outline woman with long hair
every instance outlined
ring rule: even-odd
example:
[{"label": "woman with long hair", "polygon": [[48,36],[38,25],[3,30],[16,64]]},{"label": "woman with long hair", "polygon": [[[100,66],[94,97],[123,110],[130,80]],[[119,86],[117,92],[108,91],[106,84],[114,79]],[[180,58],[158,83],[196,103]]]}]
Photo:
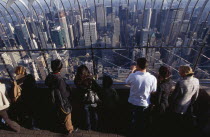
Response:
[{"label": "woman with long hair", "polygon": [[93,78],[93,77],[88,69],[85,65],[82,65],[78,67],[76,76],[74,82],[76,86],[79,90],[81,94],[81,102],[82,106],[85,116],[85,129],[88,130],[97,130],[98,126],[98,118],[97,109],[99,101],[99,99],[98,95],[101,88],[100,87]]},{"label": "woman with long hair", "polygon": [[154,132],[153,133],[154,135],[163,136],[166,134],[164,133],[169,131],[167,130],[162,131],[162,129],[166,129],[167,127],[165,126],[169,124],[168,122],[167,124],[168,114],[165,112],[167,112],[169,105],[169,97],[171,93],[173,87],[173,83],[171,79],[172,76],[169,68],[165,66],[161,66],[159,69],[158,73],[157,82],[157,90],[153,97],[153,100],[151,100],[153,105],[152,118],[152,128]]},{"label": "woman with long hair", "polygon": [[163,113],[166,112],[167,109],[169,105],[168,100],[170,94],[172,90],[173,84],[173,83],[171,79],[171,72],[169,68],[165,66],[161,66],[159,69],[158,81],[157,92],[157,108],[159,113]]}]

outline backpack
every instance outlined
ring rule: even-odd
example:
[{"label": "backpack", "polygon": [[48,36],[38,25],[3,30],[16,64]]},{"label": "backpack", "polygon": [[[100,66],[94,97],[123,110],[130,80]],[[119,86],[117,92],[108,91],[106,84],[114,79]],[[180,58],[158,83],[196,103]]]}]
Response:
[{"label": "backpack", "polygon": [[18,85],[16,80],[13,81],[12,92],[11,91],[12,95],[12,101],[15,102],[18,100],[21,95],[21,93],[22,89],[20,85]]},{"label": "backpack", "polygon": [[[55,89],[51,89],[51,101],[52,105],[59,107],[62,111],[63,113],[67,114],[71,113],[72,109],[72,106],[70,104],[68,99],[63,98],[63,97],[60,92],[59,90]],[[56,100],[57,102],[58,103],[59,103],[59,106],[57,106],[58,104],[56,104]]]},{"label": "backpack", "polygon": [[100,100],[96,92],[95,92],[91,89],[87,89],[87,91],[84,95],[84,97],[83,102],[89,104],[96,104],[100,102]]}]

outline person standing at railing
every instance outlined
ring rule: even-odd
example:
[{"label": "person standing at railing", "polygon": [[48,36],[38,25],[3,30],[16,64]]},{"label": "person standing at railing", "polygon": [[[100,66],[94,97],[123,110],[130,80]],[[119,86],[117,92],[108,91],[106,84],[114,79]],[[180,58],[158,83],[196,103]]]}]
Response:
[{"label": "person standing at railing", "polygon": [[34,95],[36,91],[36,82],[34,76],[26,73],[26,68],[22,66],[17,66],[15,69],[15,73],[16,75],[13,82],[11,90],[11,98],[12,102],[11,109],[11,115],[13,115],[13,118],[20,122],[20,124],[27,127],[35,130],[38,129],[37,126],[37,110],[35,97]]},{"label": "person standing at railing", "polygon": [[56,115],[56,119],[58,120],[55,122],[59,125],[57,126],[62,128],[60,130],[65,132],[68,133],[72,133],[78,130],[76,129],[75,131],[72,122],[72,118],[71,113],[72,109],[71,105],[69,101],[70,96],[70,89],[64,80],[61,76],[60,72],[63,66],[61,60],[57,59],[52,61],[51,62],[51,68],[53,72],[48,75],[45,81],[45,84],[50,88],[51,94],[51,98],[52,102]]},{"label": "person standing at railing", "polygon": [[193,120],[193,104],[196,100],[198,96],[199,92],[199,81],[198,79],[194,77],[194,73],[191,67],[189,66],[180,66],[179,69],[179,75],[181,76],[181,80],[178,81],[176,85],[175,89],[172,95],[171,100],[170,107],[172,112],[172,116],[171,119],[173,120],[172,125],[175,128],[180,130],[176,133],[184,133],[191,126],[188,120]]},{"label": "person standing at railing", "polygon": [[101,88],[93,78],[88,69],[85,65],[82,65],[78,67],[76,75],[74,82],[77,88],[79,89],[81,97],[81,105],[83,109],[85,116],[85,129],[88,130],[98,130],[98,111],[97,113],[98,106],[100,102],[99,96],[101,89]]},{"label": "person standing at railing", "polygon": [[162,114],[166,112],[168,107],[169,107],[169,104],[168,99],[170,94],[171,94],[173,86],[173,81],[172,83],[171,76],[172,78],[171,72],[169,68],[165,66],[161,66],[159,69],[158,82],[157,86],[157,90],[156,94],[157,96],[156,101],[158,102],[155,102],[156,109],[158,113]]},{"label": "person standing at railing", "polygon": [[102,97],[102,105],[103,125],[104,125],[110,130],[115,131],[115,130],[117,127],[117,116],[119,101],[119,97],[116,90],[112,87],[113,83],[113,81],[111,77],[106,75],[103,76],[103,80]]},{"label": "person standing at railing", "polygon": [[150,100],[151,100],[151,112],[152,120],[151,125],[152,123],[152,127],[151,129],[156,132],[153,132],[153,134],[160,136],[164,133],[163,132],[161,129],[165,129],[165,127],[169,124],[166,124],[166,123],[168,116],[169,101],[169,97],[172,91],[173,85],[171,78],[172,77],[171,72],[169,68],[165,66],[161,66],[159,69],[159,73],[157,79],[157,92],[154,94],[153,95]]},{"label": "person standing at railing", "polygon": [[[3,120],[4,122],[5,120],[5,124],[6,124],[13,130],[17,132],[20,132],[20,125],[19,125],[15,122],[11,120],[10,119],[7,113],[7,109],[9,108],[10,104],[6,96],[6,88],[5,84],[1,83],[1,80],[0,82],[0,116]],[[2,120],[0,118],[0,124]]]},{"label": "person standing at railing", "polygon": [[130,94],[128,100],[129,104],[130,102],[131,110],[131,133],[134,135],[143,135],[144,133],[144,129],[146,125],[145,120],[146,120],[145,111],[150,104],[150,97],[153,92],[156,92],[157,85],[157,81],[156,77],[151,74],[148,71],[147,73],[148,61],[147,62],[146,58],[138,58],[137,61],[137,65],[131,67],[131,71],[127,79],[126,80],[126,84],[130,85]]}]

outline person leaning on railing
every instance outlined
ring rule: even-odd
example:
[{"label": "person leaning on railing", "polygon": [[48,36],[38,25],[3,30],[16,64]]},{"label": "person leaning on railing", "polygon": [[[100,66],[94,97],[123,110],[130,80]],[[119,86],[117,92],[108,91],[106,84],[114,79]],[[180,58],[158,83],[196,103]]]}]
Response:
[{"label": "person leaning on railing", "polygon": [[98,111],[97,113],[98,105],[99,105],[101,101],[99,97],[100,97],[100,94],[101,88],[94,79],[87,67],[84,65],[82,65],[78,67],[77,72],[75,77],[74,82],[76,86],[79,90],[81,97],[81,106],[83,110],[85,122],[85,124],[84,126],[86,130],[98,130]]},{"label": "person leaning on railing", "polygon": [[167,123],[168,116],[169,100],[169,95],[171,94],[173,86],[173,83],[171,79],[172,75],[171,74],[170,68],[169,68],[165,66],[161,66],[159,69],[159,71],[157,79],[157,91],[150,99],[152,104],[151,105],[151,109],[150,113],[151,117],[151,123],[153,127],[154,130],[153,134],[159,134],[163,135],[165,133],[160,129],[165,129],[168,124]]},{"label": "person leaning on railing", "polygon": [[137,134],[142,135],[145,133],[145,130],[144,130],[146,126],[145,119],[146,121],[145,111],[148,107],[150,104],[150,98],[151,94],[155,94],[152,92],[156,92],[157,85],[157,81],[156,77],[151,74],[148,71],[147,73],[148,61],[145,59],[147,58],[141,58],[137,59],[137,65],[131,67],[131,72],[126,80],[126,84],[130,85],[130,94],[128,100],[129,104],[130,102],[131,110],[131,124],[130,126],[132,131],[131,132],[132,134],[136,136]]},{"label": "person leaning on railing", "polygon": [[188,120],[193,115],[189,114],[192,113],[192,106],[193,104],[196,100],[198,96],[199,92],[199,81],[198,79],[194,77],[194,73],[191,67],[189,66],[180,66],[179,69],[179,73],[181,77],[181,80],[178,81],[176,85],[175,89],[172,95],[171,99],[170,107],[172,112],[172,116],[171,119],[175,122],[173,122],[176,129],[180,129],[180,132],[187,132],[184,130],[186,130],[192,125],[189,125]]},{"label": "person leaning on railing", "polygon": [[16,120],[22,125],[28,128],[34,129],[34,130],[38,129],[37,126],[37,113],[36,100],[34,96],[35,93],[37,89],[36,88],[36,82],[34,76],[31,74],[27,74],[26,72],[26,68],[22,66],[17,66],[15,69],[15,75],[11,90],[10,92],[11,96],[12,103],[11,108],[11,113],[10,113],[15,120]]},{"label": "person leaning on railing", "polygon": [[181,80],[177,82],[175,89],[172,95],[172,101],[171,103],[172,111],[178,114],[186,114],[188,109],[196,100],[198,96],[199,90],[199,81],[198,79],[194,77],[194,72],[193,72],[191,67],[189,66],[180,66],[179,69],[179,73],[182,78]]},{"label": "person leaning on railing", "polygon": [[116,89],[113,88],[113,81],[111,77],[107,75],[104,75],[102,85],[103,85],[102,90],[102,97],[101,95],[102,103],[102,115],[103,125],[104,125],[110,130],[115,130],[117,128],[117,124],[118,114],[119,97],[117,93]]},{"label": "person leaning on railing", "polygon": [[51,94],[51,102],[56,112],[56,117],[57,121],[55,120],[58,125],[58,127],[61,127],[61,129],[59,130],[63,131],[63,129],[65,133],[69,134],[74,132],[78,130],[76,129],[75,131],[72,123],[72,118],[71,113],[72,109],[71,105],[69,101],[70,93],[68,86],[60,74],[60,72],[63,66],[61,60],[57,59],[52,61],[51,62],[51,68],[53,72],[49,74],[48,75],[45,81],[45,84],[50,88]]},{"label": "person leaning on railing", "polygon": [[157,91],[155,95],[154,101],[155,109],[156,113],[160,114],[164,114],[167,110],[168,106],[169,108],[169,103],[168,99],[170,94],[171,94],[173,86],[173,81],[172,83],[171,76],[172,78],[171,72],[169,68],[165,66],[161,66],[159,69],[159,71],[157,79],[158,80],[157,85]]}]

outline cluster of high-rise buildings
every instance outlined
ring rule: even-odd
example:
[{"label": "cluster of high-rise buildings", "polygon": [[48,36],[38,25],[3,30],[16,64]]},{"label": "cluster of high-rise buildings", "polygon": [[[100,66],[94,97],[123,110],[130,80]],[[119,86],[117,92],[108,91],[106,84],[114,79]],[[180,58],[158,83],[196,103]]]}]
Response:
[{"label": "cluster of high-rise buildings", "polygon": [[[208,8],[204,7],[204,5],[192,7],[185,7],[178,3],[175,5],[172,4],[167,7],[161,6],[161,2],[157,3],[159,6],[148,6],[140,7],[136,2],[109,6],[102,3],[96,3],[95,5],[81,4],[77,7],[67,6],[60,8],[55,5],[50,7],[50,11],[43,5],[43,9],[35,8],[36,12],[29,16],[20,14],[22,12],[17,12],[18,17],[11,21],[4,18],[0,18],[0,48],[3,50],[16,50],[16,52],[7,52],[1,53],[0,68],[1,70],[0,75],[4,76],[8,76],[8,71],[12,74],[15,66],[19,65],[23,65],[27,67],[29,72],[34,74],[37,80],[44,80],[46,76],[50,71],[50,61],[57,58],[61,59],[65,65],[62,71],[62,75],[68,79],[73,80],[77,66],[81,64],[86,64],[91,71],[100,78],[104,74],[110,75],[118,81],[123,81],[128,73],[129,66],[139,57],[147,57],[150,63],[150,71],[155,72],[160,65],[168,65],[175,69],[180,65],[185,64],[193,65],[199,52],[199,46],[208,41],[210,21]],[[210,71],[204,68],[198,69],[200,78],[208,78]],[[204,65],[208,66],[209,64],[207,57],[198,61]],[[182,47],[198,47],[196,48],[181,48]],[[174,47],[172,48],[162,48],[160,47]],[[207,47],[205,53],[209,52]],[[64,5],[69,3],[64,1]],[[181,3],[187,5],[187,2]],[[7,19],[7,14],[5,13]]]}]

